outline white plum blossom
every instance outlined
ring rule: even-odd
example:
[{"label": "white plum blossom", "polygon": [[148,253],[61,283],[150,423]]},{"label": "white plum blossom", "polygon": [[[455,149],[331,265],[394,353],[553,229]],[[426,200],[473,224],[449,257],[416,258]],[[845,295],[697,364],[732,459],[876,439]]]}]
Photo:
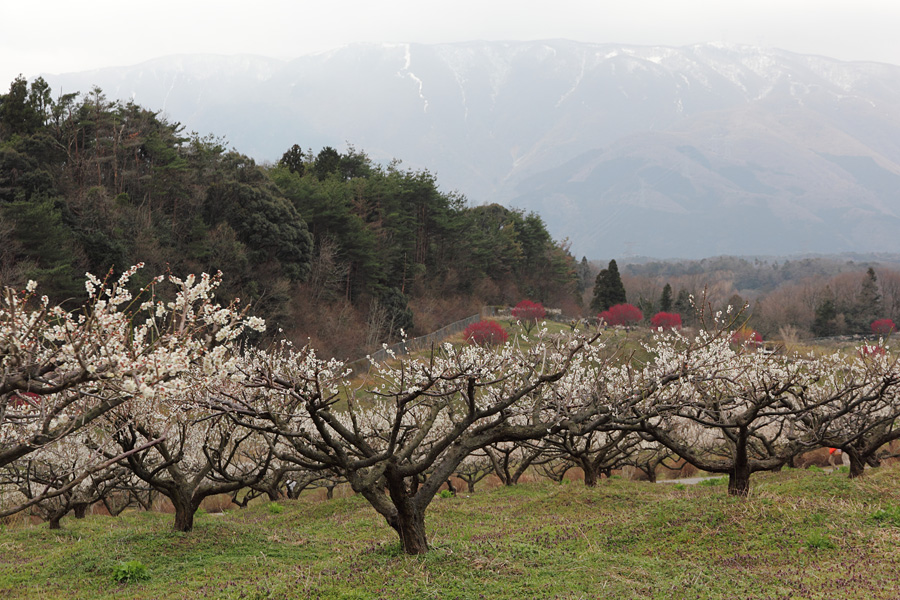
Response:
[{"label": "white plum blossom", "polygon": [[[190,276],[182,280],[172,276],[154,277],[146,288],[133,292],[130,280],[142,265],[138,264],[113,281],[87,274],[85,286],[89,299],[84,307],[74,313],[34,297],[35,286],[31,281],[23,292],[4,288],[0,302],[0,467],[92,424],[100,416],[125,402],[148,402],[147,410],[155,410],[151,403],[159,396],[175,394],[189,384],[180,376],[200,364],[205,372],[232,372],[236,342],[246,328],[263,329],[263,320],[244,316],[235,306],[223,307],[213,301],[220,276]],[[158,287],[168,283],[175,285],[174,302],[168,303],[160,299]]]}]

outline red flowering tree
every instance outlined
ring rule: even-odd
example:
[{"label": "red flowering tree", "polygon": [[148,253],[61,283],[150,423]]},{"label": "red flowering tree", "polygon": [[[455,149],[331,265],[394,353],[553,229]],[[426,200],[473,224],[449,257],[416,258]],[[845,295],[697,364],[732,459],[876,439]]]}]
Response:
[{"label": "red flowering tree", "polygon": [[757,332],[748,327],[741,327],[732,334],[730,341],[731,345],[742,346],[758,346],[762,344],[763,340],[761,335]]},{"label": "red flowering tree", "polygon": [[527,333],[530,333],[531,329],[539,320],[544,318],[546,314],[546,310],[541,303],[536,303],[526,299],[519,302],[511,311],[513,317],[517,320],[521,322]]},{"label": "red flowering tree", "polygon": [[638,308],[631,304],[618,304],[613,306],[609,309],[600,313],[598,317],[608,324],[614,326],[620,325],[625,326],[631,326],[636,324],[643,319],[643,314]]},{"label": "red flowering tree", "polygon": [[651,326],[655,329],[670,330],[677,329],[681,329],[682,325],[681,315],[677,313],[659,312],[651,318]]},{"label": "red flowering tree", "polygon": [[886,318],[877,320],[871,323],[871,329],[872,333],[878,335],[887,337],[898,329],[892,320]]},{"label": "red flowering tree", "polygon": [[469,325],[464,332],[464,338],[467,343],[480,346],[491,345],[497,345],[505,343],[509,337],[507,333],[496,321],[481,321]]}]

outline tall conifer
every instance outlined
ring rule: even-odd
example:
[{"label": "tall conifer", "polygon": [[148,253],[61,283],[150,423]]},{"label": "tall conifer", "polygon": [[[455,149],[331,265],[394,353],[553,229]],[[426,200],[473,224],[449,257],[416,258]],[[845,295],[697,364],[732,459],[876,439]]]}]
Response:
[{"label": "tall conifer", "polygon": [[670,284],[666,283],[662,291],[660,299],[660,312],[671,312],[673,304],[672,292],[672,288]]},{"label": "tall conifer", "polygon": [[871,323],[881,316],[882,308],[882,304],[876,275],[873,268],[869,267],[866,274],[863,279],[856,303],[856,308],[853,320],[853,326],[856,332],[864,334],[869,333]]},{"label": "tall conifer", "polygon": [[609,263],[608,267],[600,271],[595,281],[594,294],[591,304],[591,309],[597,312],[601,312],[607,310],[614,305],[621,304],[626,302],[626,294],[624,286],[621,280],[616,262],[613,258]]}]

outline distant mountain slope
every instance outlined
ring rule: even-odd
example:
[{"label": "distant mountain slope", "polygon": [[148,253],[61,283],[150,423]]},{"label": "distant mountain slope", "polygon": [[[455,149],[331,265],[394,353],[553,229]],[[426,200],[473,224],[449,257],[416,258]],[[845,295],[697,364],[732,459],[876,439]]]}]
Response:
[{"label": "distant mountain slope", "polygon": [[539,211],[555,236],[571,238],[574,252],[596,258],[627,254],[693,258],[723,253],[758,254],[851,251],[900,251],[900,139],[900,67],[873,63],[850,63],[776,50],[708,44],[677,48],[586,44],[567,41],[483,42],[439,45],[358,45],[287,61],[255,57],[184,56],[164,58],[131,67],[46,77],[56,91],[88,90],[96,83],[112,97],[133,98],[144,106],[159,108],[191,130],[224,135],[233,146],[260,159],[275,160],[293,143],[312,149],[350,142],[382,161],[398,156],[411,166],[433,170],[444,188],[460,190],[476,203],[496,201]]}]

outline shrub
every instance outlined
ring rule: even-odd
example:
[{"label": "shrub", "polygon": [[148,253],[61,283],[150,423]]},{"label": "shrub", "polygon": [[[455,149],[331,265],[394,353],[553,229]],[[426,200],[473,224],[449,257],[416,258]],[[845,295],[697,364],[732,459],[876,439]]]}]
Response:
[{"label": "shrub", "polygon": [[284,511],[284,507],[276,502],[272,502],[268,505],[268,509],[271,514],[279,514]]},{"label": "shrub", "polygon": [[527,333],[529,334],[535,323],[546,316],[546,311],[542,304],[533,302],[527,299],[521,301],[512,309],[511,313],[514,318],[521,322]]},{"label": "shrub", "polygon": [[608,324],[614,326],[620,325],[627,326],[635,325],[643,319],[643,314],[636,306],[629,304],[618,304],[599,314],[599,318]]},{"label": "shrub", "polygon": [[133,581],[148,580],[150,576],[146,566],[141,562],[137,560],[131,560],[117,565],[113,570],[112,579],[119,583],[128,583]]},{"label": "shrub", "polygon": [[495,321],[481,321],[470,325],[465,329],[464,338],[467,343],[481,346],[484,345],[497,345],[505,343],[508,339],[508,335],[504,329]]},{"label": "shrub", "polygon": [[681,329],[682,325],[681,315],[677,313],[659,312],[651,318],[651,326],[655,329],[670,330],[677,329]]},{"label": "shrub", "polygon": [[871,323],[871,330],[873,334],[884,336],[888,336],[898,329],[892,320],[886,318],[877,320]]},{"label": "shrub", "polygon": [[527,321],[536,321],[545,317],[546,311],[541,303],[536,303],[526,299],[519,302],[512,310],[512,316],[518,320]]},{"label": "shrub", "polygon": [[741,327],[732,334],[730,342],[734,345],[741,346],[746,346],[753,345],[758,346],[762,344],[763,340],[759,333],[747,327]]}]

